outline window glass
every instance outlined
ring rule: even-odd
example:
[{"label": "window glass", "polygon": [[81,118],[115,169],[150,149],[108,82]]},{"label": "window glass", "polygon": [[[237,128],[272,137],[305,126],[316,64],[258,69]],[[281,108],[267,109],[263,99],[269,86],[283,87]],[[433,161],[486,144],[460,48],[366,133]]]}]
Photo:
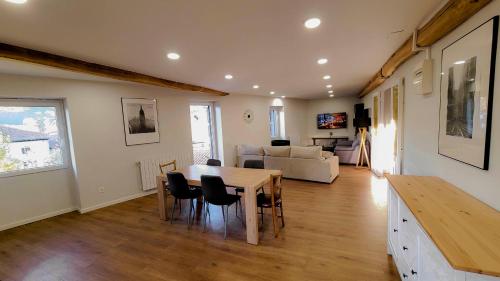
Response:
[{"label": "window glass", "polygon": [[283,107],[281,106],[272,106],[270,107],[269,116],[270,132],[271,138],[275,139],[283,137],[284,133],[284,114]]},{"label": "window glass", "polygon": [[64,138],[65,132],[61,132],[61,113],[62,106],[59,102],[33,101],[26,102],[18,101],[0,100],[0,175],[26,171],[33,172],[34,170],[64,166]]}]

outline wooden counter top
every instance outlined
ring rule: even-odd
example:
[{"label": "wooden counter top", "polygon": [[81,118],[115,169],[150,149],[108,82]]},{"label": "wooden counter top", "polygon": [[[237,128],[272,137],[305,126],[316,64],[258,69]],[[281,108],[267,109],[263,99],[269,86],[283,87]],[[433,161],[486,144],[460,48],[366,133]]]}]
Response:
[{"label": "wooden counter top", "polygon": [[419,176],[386,176],[392,186],[411,211],[426,232],[454,269],[496,276],[500,276],[500,212],[494,209],[449,183],[437,177]]}]

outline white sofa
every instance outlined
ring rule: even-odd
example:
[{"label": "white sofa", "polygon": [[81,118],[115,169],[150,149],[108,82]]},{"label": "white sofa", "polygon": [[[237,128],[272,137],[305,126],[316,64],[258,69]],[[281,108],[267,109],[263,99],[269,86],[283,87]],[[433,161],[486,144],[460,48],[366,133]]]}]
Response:
[{"label": "white sofa", "polygon": [[242,144],[237,146],[237,163],[238,167],[243,167],[246,160],[263,160],[266,169],[277,169],[282,170],[285,178],[305,180],[327,183],[331,183],[339,174],[339,158],[331,153],[322,150],[320,146],[305,147],[297,146],[266,146],[262,147]]}]

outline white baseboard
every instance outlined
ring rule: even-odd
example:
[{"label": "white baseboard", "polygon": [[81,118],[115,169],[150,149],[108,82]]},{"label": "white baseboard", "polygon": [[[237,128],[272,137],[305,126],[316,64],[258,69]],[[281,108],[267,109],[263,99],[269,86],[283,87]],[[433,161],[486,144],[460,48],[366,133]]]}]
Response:
[{"label": "white baseboard", "polygon": [[60,210],[59,210],[41,215],[18,221],[11,223],[3,225],[0,225],[0,231],[1,231],[30,223],[41,220],[60,215],[71,212],[77,210],[77,208],[75,207],[72,207]]},{"label": "white baseboard", "polygon": [[110,201],[106,202],[96,205],[80,209],[79,212],[82,214],[90,212],[95,210],[113,205],[127,201],[150,195],[155,193],[158,191],[155,189],[153,190],[139,193],[123,197]]}]

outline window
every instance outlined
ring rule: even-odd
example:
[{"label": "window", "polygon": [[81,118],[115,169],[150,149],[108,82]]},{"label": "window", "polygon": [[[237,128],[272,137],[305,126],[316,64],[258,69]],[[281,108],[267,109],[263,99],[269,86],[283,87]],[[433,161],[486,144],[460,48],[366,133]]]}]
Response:
[{"label": "window", "polygon": [[277,139],[284,138],[285,135],[284,130],[284,114],[283,107],[281,106],[271,106],[270,109],[269,113],[269,117],[270,131],[271,139]]},{"label": "window", "polygon": [[208,159],[217,158],[217,145],[215,117],[214,103],[197,103],[190,105],[191,125],[192,138],[193,158],[194,164],[206,164]]},{"label": "window", "polygon": [[10,176],[37,172],[56,169],[65,167],[66,163],[66,135],[62,101],[55,100],[0,99],[0,176]]}]

